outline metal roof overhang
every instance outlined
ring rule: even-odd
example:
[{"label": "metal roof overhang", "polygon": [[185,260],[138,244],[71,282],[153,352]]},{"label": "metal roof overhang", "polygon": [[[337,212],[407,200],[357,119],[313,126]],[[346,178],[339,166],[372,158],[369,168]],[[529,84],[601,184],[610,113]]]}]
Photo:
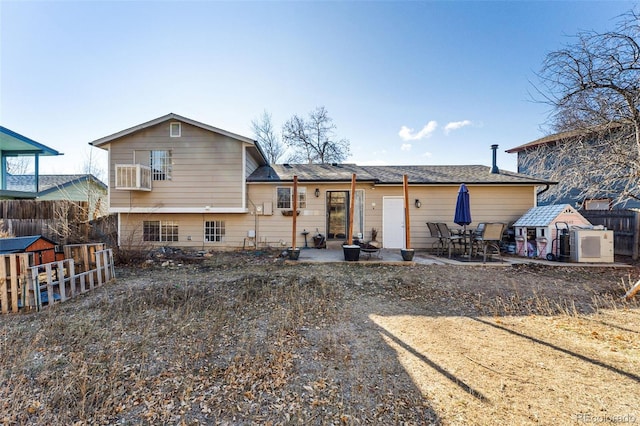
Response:
[{"label": "metal roof overhang", "polygon": [[62,154],[57,151],[33,140],[4,127],[0,126],[0,151],[7,153],[24,154],[38,154],[42,156],[56,156]]}]

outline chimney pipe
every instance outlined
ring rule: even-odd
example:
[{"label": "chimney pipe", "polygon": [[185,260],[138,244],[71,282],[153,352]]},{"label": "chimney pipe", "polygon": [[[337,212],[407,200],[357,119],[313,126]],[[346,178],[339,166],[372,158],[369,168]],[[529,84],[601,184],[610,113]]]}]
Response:
[{"label": "chimney pipe", "polygon": [[498,146],[499,145],[495,144],[490,146],[493,152],[492,157],[492,163],[491,174],[499,174],[499,170],[497,166],[497,150]]}]

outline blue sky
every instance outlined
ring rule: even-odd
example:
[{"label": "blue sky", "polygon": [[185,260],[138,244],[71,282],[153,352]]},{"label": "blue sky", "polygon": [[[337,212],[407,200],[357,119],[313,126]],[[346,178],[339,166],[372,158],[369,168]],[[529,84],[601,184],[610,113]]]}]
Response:
[{"label": "blue sky", "polygon": [[[249,122],[269,110],[278,129],[292,114],[306,114],[318,106],[325,106],[338,128],[339,136],[350,139],[352,155],[348,161],[360,164],[491,164],[490,144],[499,144],[498,166],[516,171],[516,156],[503,151],[543,136],[549,107],[532,101],[533,84],[546,54],[565,46],[579,30],[614,30],[617,16],[633,8],[638,2],[572,2],[556,1],[534,2],[433,1],[415,2],[233,2],[121,1],[41,2],[0,0],[0,124],[66,154],[62,157],[43,159],[41,173],[80,173],[90,154],[88,142],[172,112],[252,138]],[[104,152],[93,149],[93,156],[106,171]]]}]

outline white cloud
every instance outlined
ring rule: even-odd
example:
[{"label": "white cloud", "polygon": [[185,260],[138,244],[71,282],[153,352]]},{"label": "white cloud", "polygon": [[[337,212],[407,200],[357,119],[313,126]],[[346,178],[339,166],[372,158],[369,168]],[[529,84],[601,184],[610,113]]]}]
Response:
[{"label": "white cloud", "polygon": [[471,125],[473,123],[469,120],[462,120],[464,121],[449,122],[444,128],[444,133],[448,135],[450,131],[455,130]]},{"label": "white cloud", "polygon": [[422,154],[422,157],[429,158],[431,158],[433,154],[430,152],[426,152]]},{"label": "white cloud", "polygon": [[402,126],[398,134],[404,141],[419,140],[430,136],[434,132],[437,127],[437,122],[432,120],[427,123],[418,133],[414,132],[414,129],[409,128],[406,126]]},{"label": "white cloud", "polygon": [[401,145],[401,151],[410,151],[412,147],[412,144],[411,144],[406,143]]}]

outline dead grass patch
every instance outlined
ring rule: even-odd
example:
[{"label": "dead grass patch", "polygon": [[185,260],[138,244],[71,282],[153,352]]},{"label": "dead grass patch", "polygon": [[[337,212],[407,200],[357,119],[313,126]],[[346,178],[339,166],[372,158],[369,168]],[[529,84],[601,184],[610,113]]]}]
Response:
[{"label": "dead grass patch", "polygon": [[620,301],[630,272],[612,269],[518,267],[507,269],[439,266],[325,265],[286,265],[268,256],[224,252],[205,260],[166,267],[119,268],[116,283],[42,312],[0,316],[0,424],[280,424],[291,423],[314,424],[555,424],[575,422],[579,415],[638,415],[634,398],[639,388],[638,305]]}]

